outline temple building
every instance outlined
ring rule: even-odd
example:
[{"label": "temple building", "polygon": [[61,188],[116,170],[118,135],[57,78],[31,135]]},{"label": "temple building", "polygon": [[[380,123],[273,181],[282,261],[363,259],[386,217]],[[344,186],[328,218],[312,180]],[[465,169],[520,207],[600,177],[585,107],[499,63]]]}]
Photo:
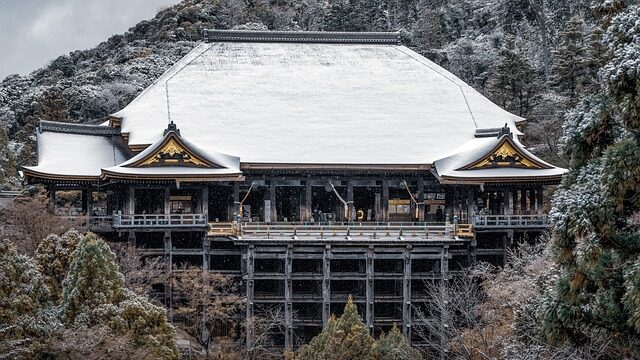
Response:
[{"label": "temple building", "polygon": [[[87,228],[111,239],[130,242],[147,256],[163,256],[168,268],[188,264],[240,278],[247,300],[246,317],[266,306],[283,306],[286,322],[280,345],[293,346],[318,334],[331,313],[340,314],[350,294],[374,336],[397,323],[416,346],[421,341],[412,335],[413,309],[423,301],[425,286],[434,281],[446,281],[477,260],[503,265],[508,247],[520,240],[533,238],[547,228],[545,188],[559,183],[566,170],[543,161],[527,150],[522,130],[525,120],[500,108],[451,73],[401,44],[397,33],[214,31],[205,32],[205,40],[156,80],[134,100],[99,126],[41,121],[37,134],[38,164],[22,168],[26,183],[45,185],[62,216],[85,218]],[[173,299],[171,289],[164,285],[156,293],[171,310]]]}]

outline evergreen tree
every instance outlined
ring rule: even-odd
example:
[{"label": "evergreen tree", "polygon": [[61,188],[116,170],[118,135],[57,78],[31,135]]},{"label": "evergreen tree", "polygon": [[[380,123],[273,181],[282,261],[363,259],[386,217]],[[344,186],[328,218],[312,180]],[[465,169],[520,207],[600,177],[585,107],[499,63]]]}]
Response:
[{"label": "evergreen tree", "polygon": [[55,313],[51,310],[50,292],[45,282],[44,276],[40,273],[34,261],[27,256],[18,253],[14,246],[7,240],[0,240],[0,349],[7,358],[22,358],[30,353],[30,347],[33,341],[46,335],[55,324]]},{"label": "evergreen tree", "polygon": [[412,348],[397,326],[394,324],[392,328],[388,334],[382,334],[378,340],[375,355],[375,360],[419,360],[423,358],[417,349]]},{"label": "evergreen tree", "polygon": [[590,337],[600,336],[609,340],[612,348],[623,357],[640,357],[640,165],[640,74],[638,60],[640,53],[640,7],[634,6],[612,19],[603,39],[610,53],[610,58],[601,71],[602,85],[599,93],[587,98],[567,116],[564,128],[565,151],[572,157],[572,168],[555,197],[552,215],[555,236],[556,260],[561,267],[561,274],[556,289],[557,296],[548,304],[543,328],[546,339],[554,343],[569,342],[576,345],[587,342]]},{"label": "evergreen tree", "polygon": [[366,326],[359,315],[357,309],[350,296],[341,317],[336,320],[333,316],[329,321],[321,333],[317,336],[313,338],[309,345],[302,346],[296,359],[303,360],[322,360],[374,359],[375,343],[374,339],[370,336]]},{"label": "evergreen tree", "polygon": [[61,236],[53,234],[48,235],[38,246],[35,254],[35,258],[41,272],[45,277],[47,283],[52,293],[52,297],[53,301],[57,301],[61,298],[62,292],[62,283],[69,269],[70,264],[73,258],[73,254],[82,236],[78,231],[72,229],[66,232]]},{"label": "evergreen tree", "polygon": [[552,79],[554,84],[567,96],[570,98],[570,103],[575,104],[577,93],[586,88],[593,79],[589,77],[589,66],[587,58],[588,54],[588,41],[585,35],[585,25],[583,20],[578,17],[572,17],[568,23],[566,28],[559,33],[560,43],[557,49],[553,51],[554,63],[552,70],[554,75]]},{"label": "evergreen tree", "polygon": [[514,48],[512,40],[508,40],[507,45],[500,50],[493,70],[494,74],[488,84],[488,90],[492,100],[506,109],[520,116],[526,117],[536,105],[539,99],[540,92],[537,75],[534,69]]},{"label": "evergreen tree", "polygon": [[115,257],[106,243],[94,234],[89,233],[83,237],[74,253],[69,272],[63,283],[63,297],[61,307],[63,321],[69,327],[79,327],[108,326],[117,335],[131,336],[137,346],[147,346],[158,358],[167,359],[177,358],[178,354],[174,338],[175,332],[172,326],[167,322],[165,309],[151,304],[148,300],[124,288],[124,279],[118,268]]},{"label": "evergreen tree", "polygon": [[350,31],[354,29],[354,25],[352,15],[354,10],[350,0],[337,0],[332,2],[331,2],[326,13],[324,21],[324,29],[327,31]]}]

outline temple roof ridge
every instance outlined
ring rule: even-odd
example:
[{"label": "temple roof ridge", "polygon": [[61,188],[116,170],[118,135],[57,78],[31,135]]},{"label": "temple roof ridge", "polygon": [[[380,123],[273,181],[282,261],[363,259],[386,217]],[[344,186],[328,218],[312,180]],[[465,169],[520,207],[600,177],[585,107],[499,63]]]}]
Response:
[{"label": "temple roof ridge", "polygon": [[40,133],[45,132],[53,132],[83,135],[109,136],[114,135],[120,135],[120,129],[102,125],[82,124],[60,122],[41,120],[38,129]]},{"label": "temple roof ridge", "polygon": [[204,30],[204,38],[205,42],[281,42],[307,43],[357,44],[383,44],[400,45],[400,32],[336,32],[314,31],[277,31],[233,30]]}]

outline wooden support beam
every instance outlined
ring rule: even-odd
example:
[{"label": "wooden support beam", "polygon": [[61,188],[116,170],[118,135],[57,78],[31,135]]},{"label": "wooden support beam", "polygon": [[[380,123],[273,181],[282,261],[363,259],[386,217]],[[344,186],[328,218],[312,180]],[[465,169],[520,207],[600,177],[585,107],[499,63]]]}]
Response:
[{"label": "wooden support beam", "polygon": [[240,201],[240,183],[238,182],[234,182],[233,187],[233,195],[232,216],[232,220],[235,221],[237,217],[241,215],[240,208],[239,209]]},{"label": "wooden support beam", "polygon": [[307,179],[305,183],[305,209],[304,218],[303,216],[304,221],[310,222],[312,217],[312,185],[310,179]]},{"label": "wooden support beam", "polygon": [[205,185],[201,188],[200,201],[200,210],[202,214],[208,214],[208,207],[209,189],[207,185]]},{"label": "wooden support beam", "polygon": [[[172,250],[171,231],[165,231],[163,241],[164,239],[164,252],[165,266],[165,270],[169,275],[172,270]],[[165,291],[165,304],[168,309],[168,317],[169,321],[173,321],[172,290],[170,282],[167,282],[164,287]]]},{"label": "wooden support beam", "polygon": [[411,254],[412,246],[408,244],[404,250],[403,259],[404,268],[403,275],[403,304],[402,308],[403,324],[403,333],[406,338],[410,341],[411,337],[411,327],[412,321],[411,308],[412,304],[411,299]]},{"label": "wooden support beam", "polygon": [[347,199],[346,199],[348,206],[347,217],[346,221],[349,222],[354,220],[355,218],[354,199],[354,195],[353,182],[350,178],[347,182]]},{"label": "wooden support beam", "polygon": [[322,292],[322,296],[323,300],[322,305],[322,317],[323,325],[326,325],[328,320],[330,316],[330,283],[331,273],[330,269],[331,253],[331,245],[326,245],[323,254],[323,271]]},{"label": "wooden support beam", "polygon": [[285,287],[284,291],[285,299],[284,303],[285,317],[285,348],[290,350],[293,346],[293,338],[292,299],[292,282],[291,275],[292,271],[293,249],[293,245],[288,245],[287,248],[285,258]]},{"label": "wooden support beam", "polygon": [[382,204],[381,202],[382,208],[382,221],[389,221],[389,180],[387,179],[383,179],[382,182]]},{"label": "wooden support beam", "polygon": [[170,188],[166,187],[164,191],[164,213],[166,214],[170,214],[171,212],[170,193],[171,193]]},{"label": "wooden support beam", "polygon": [[276,184],[277,180],[275,178],[271,178],[269,184],[270,182],[269,189],[269,198],[271,205],[271,222],[277,222],[276,200]]},{"label": "wooden support beam", "polygon": [[536,203],[537,205],[537,213],[538,215],[542,215],[544,212],[544,189],[542,188],[538,188],[536,193],[537,199]]},{"label": "wooden support beam", "polygon": [[135,189],[134,185],[128,185],[128,189],[127,194],[128,196],[126,206],[126,213],[131,214],[135,214]]},{"label": "wooden support beam", "polygon": [[528,214],[527,209],[527,191],[525,188],[521,188],[523,189],[520,189],[520,206],[521,214],[523,215]]},{"label": "wooden support beam", "polygon": [[253,345],[254,329],[253,325],[254,317],[254,252],[255,250],[253,245],[249,245],[246,249],[245,257],[246,263],[246,274],[247,272],[246,291],[247,300],[246,309],[246,317],[245,321],[246,325],[246,349],[248,350],[252,349]]},{"label": "wooden support beam", "polygon": [[417,193],[416,200],[418,204],[418,216],[417,221],[421,222],[426,220],[425,219],[425,208],[424,199],[425,201],[424,194],[424,179],[421,175],[421,177],[418,177],[417,184],[418,182],[418,189]]},{"label": "wooden support beam", "polygon": [[371,334],[373,334],[374,320],[374,248],[371,244],[367,250],[366,265],[366,319],[366,323],[368,327]]}]

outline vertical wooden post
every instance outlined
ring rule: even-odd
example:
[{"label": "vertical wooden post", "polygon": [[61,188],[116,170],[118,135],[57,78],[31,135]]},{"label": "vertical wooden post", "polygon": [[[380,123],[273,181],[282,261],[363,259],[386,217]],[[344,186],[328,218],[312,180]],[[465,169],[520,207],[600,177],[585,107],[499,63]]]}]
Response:
[{"label": "vertical wooden post", "polygon": [[382,214],[383,212],[382,221],[389,221],[389,180],[385,178],[382,183]]},{"label": "vertical wooden post", "polygon": [[520,198],[521,214],[523,215],[528,214],[527,209],[527,192],[526,188],[522,188],[520,191]]},{"label": "vertical wooden post", "polygon": [[544,193],[543,195],[544,191],[543,188],[538,188],[536,193],[537,197],[537,213],[538,215],[542,215],[544,212],[544,197],[543,199]]},{"label": "vertical wooden post", "polygon": [[128,191],[127,210],[128,214],[135,214],[135,189],[134,185],[129,185],[128,187]]},{"label": "vertical wooden post", "polygon": [[424,190],[424,177],[420,176],[417,181],[418,186],[417,197],[416,195],[416,200],[418,204],[418,217],[415,221],[421,222],[425,221],[425,217]]},{"label": "vertical wooden post", "polygon": [[404,250],[403,259],[404,263],[403,280],[403,333],[410,343],[411,339],[411,325],[412,321],[411,308],[412,304],[411,299],[411,279],[412,275],[411,264],[411,255],[412,245],[407,245]]},{"label": "vertical wooden post", "polygon": [[311,179],[307,178],[306,182],[305,183],[305,215],[304,220],[308,222],[312,221],[311,220],[312,214],[312,194]]},{"label": "vertical wooden post", "polygon": [[371,244],[367,250],[366,259],[366,302],[366,322],[368,327],[371,334],[373,333],[374,321],[374,248]]},{"label": "vertical wooden post", "polygon": [[331,245],[326,245],[323,254],[323,273],[322,292],[323,302],[322,311],[322,315],[323,325],[327,325],[326,324],[330,316],[330,285],[331,273],[330,269],[331,253]]},{"label": "vertical wooden post", "polygon": [[[171,274],[172,270],[172,250],[171,231],[164,231],[164,252],[165,266],[165,270],[167,274]],[[165,290],[165,304],[168,309],[168,317],[169,321],[173,321],[172,293],[172,288],[169,280],[164,286]]]},{"label": "vertical wooden post", "polygon": [[164,214],[170,214],[171,212],[171,207],[170,196],[171,192],[169,187],[166,187],[164,191]]},{"label": "vertical wooden post", "polygon": [[237,220],[233,217],[235,216],[240,216],[241,214],[241,209],[239,208],[240,204],[240,183],[238,182],[234,182],[233,185],[233,198],[232,215],[231,219],[234,221]]},{"label": "vertical wooden post", "polygon": [[254,314],[254,251],[255,253],[254,245],[249,245],[246,250],[246,271],[247,275],[246,290],[247,301],[246,308],[246,349],[249,351],[253,346]]},{"label": "vertical wooden post", "polygon": [[356,208],[355,210],[354,205],[354,197],[353,182],[350,178],[347,182],[347,201],[346,199],[348,206],[347,217],[346,221],[349,222],[354,220]]},{"label": "vertical wooden post", "polygon": [[293,346],[293,330],[292,307],[292,284],[291,275],[292,271],[293,249],[293,245],[289,244],[287,247],[285,257],[285,295],[285,339],[285,348],[290,350]]},{"label": "vertical wooden post", "polygon": [[209,190],[208,185],[206,185],[202,187],[201,192],[201,206],[200,210],[202,214],[208,214],[208,204]]},{"label": "vertical wooden post", "polygon": [[269,197],[271,204],[271,222],[277,222],[276,198],[276,180],[275,178],[271,178],[270,182],[269,193]]}]

